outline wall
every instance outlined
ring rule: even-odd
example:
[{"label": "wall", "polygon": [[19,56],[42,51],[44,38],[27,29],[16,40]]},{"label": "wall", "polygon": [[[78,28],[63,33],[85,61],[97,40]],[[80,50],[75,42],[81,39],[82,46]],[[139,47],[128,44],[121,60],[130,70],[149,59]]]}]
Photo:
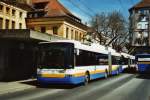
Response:
[{"label": "wall", "polygon": [[35,65],[37,64],[36,60],[37,56],[36,45],[38,43],[23,41],[12,40],[8,40],[4,39],[6,40],[1,40],[0,43],[1,48],[0,49],[0,80],[3,81],[10,81],[19,80],[28,79],[35,75],[36,73],[37,66]]},{"label": "wall", "polygon": [[[5,4],[7,3],[0,2],[0,6],[1,5],[4,7],[2,8],[4,9],[0,10],[0,18],[4,19],[3,20],[3,24],[2,27],[3,25],[2,29],[6,29],[5,24],[6,26],[6,19],[9,20],[9,28],[7,29],[12,29],[12,21],[16,22],[15,23],[15,29],[26,29],[26,26],[25,19],[27,16],[27,11],[21,9],[13,6],[11,5]],[[15,14],[13,16],[12,11],[13,10],[15,10]],[[9,12],[7,13],[6,7],[7,8],[9,8]],[[22,24],[22,28],[20,28],[19,24],[21,23]],[[20,14],[21,12],[22,14],[22,15]],[[21,15],[21,17],[19,16]]]},{"label": "wall", "polygon": [[[45,29],[45,33],[51,34],[55,34],[54,33],[53,31],[53,27],[58,27],[58,29],[57,34],[54,35],[57,35],[67,39],[71,39],[80,41],[84,40],[82,39],[83,37],[87,32],[87,31],[83,29],[78,26],[74,25],[70,23],[60,19],[54,20],[53,20],[49,18],[50,19],[46,18],[48,19],[42,18],[35,18],[33,19],[27,19],[27,27],[31,29],[33,29],[37,31],[41,31],[41,27],[45,27],[46,31]],[[66,34],[68,33],[68,37],[66,37]],[[68,32],[67,31],[68,28]]]}]

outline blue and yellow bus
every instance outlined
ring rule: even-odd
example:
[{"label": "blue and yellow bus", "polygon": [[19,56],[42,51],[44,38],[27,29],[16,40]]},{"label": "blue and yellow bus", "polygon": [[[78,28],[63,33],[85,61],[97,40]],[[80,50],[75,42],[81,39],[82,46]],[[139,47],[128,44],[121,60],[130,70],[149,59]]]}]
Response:
[{"label": "blue and yellow bus", "polygon": [[144,73],[142,74],[146,73],[145,74],[147,73],[150,74],[150,54],[137,54],[136,57],[136,61],[139,74],[140,73]]},{"label": "blue and yellow bus", "polygon": [[44,43],[40,43],[40,47],[39,62],[37,72],[37,79],[40,84],[54,84],[52,83],[59,84],[77,84],[82,83],[86,84],[91,80],[99,78],[104,77],[106,78],[108,75],[112,75],[119,74],[120,66],[120,59],[121,55],[114,50],[112,49],[105,50],[107,49],[105,47],[98,44],[85,45],[77,41],[69,40],[60,40],[56,42]]}]

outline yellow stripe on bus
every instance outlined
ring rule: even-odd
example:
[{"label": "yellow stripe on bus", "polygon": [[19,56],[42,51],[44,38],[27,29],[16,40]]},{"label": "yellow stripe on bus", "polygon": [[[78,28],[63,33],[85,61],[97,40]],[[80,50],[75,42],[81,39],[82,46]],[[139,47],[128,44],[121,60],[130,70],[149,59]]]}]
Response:
[{"label": "yellow stripe on bus", "polygon": [[79,73],[76,73],[72,75],[75,77],[85,76],[85,73],[83,72]]},{"label": "yellow stripe on bus", "polygon": [[65,74],[43,74],[40,76],[44,77],[51,78],[64,78],[65,76]]},{"label": "yellow stripe on bus", "polygon": [[137,64],[150,64],[150,62],[137,62]]},{"label": "yellow stripe on bus", "polygon": [[91,71],[90,74],[92,74],[103,73],[106,71],[104,70],[94,70],[96,71]]},{"label": "yellow stripe on bus", "polygon": [[112,71],[116,70],[120,67],[117,66],[112,66]]}]

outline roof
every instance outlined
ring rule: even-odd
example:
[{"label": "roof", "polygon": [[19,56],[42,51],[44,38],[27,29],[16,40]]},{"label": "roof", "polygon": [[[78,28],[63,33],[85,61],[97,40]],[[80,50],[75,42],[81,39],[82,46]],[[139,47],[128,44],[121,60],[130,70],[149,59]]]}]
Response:
[{"label": "roof", "polygon": [[44,33],[43,33],[36,31],[28,29],[0,29],[0,39],[11,39],[15,40],[14,39],[16,40],[31,41],[29,40],[33,41],[44,42],[49,42],[58,40],[62,40],[65,39],[65,38],[55,35]]},{"label": "roof", "polygon": [[138,3],[131,8],[129,10],[141,8],[145,8],[150,7],[150,0],[142,0],[142,1]]},{"label": "roof", "polygon": [[14,6],[22,9],[28,11],[33,11],[33,8],[29,5],[24,3],[20,3],[8,0],[0,0],[0,2],[6,3],[6,4]]},{"label": "roof", "polygon": [[49,2],[51,0],[32,0],[32,3],[38,3],[45,2]]},{"label": "roof", "polygon": [[48,17],[63,16],[69,16],[77,19],[80,20],[80,18],[79,18],[74,15],[67,9],[57,0],[33,0],[32,3],[33,1],[33,5],[35,5],[41,3],[47,3],[44,8],[43,10],[47,12],[46,16],[44,17]]}]

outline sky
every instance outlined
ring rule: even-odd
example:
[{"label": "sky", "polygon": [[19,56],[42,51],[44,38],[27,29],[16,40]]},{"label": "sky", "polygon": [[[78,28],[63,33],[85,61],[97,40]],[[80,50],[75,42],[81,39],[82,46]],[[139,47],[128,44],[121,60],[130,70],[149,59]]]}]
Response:
[{"label": "sky", "polygon": [[81,19],[83,23],[87,22],[88,23],[90,21],[91,17],[92,16],[97,13],[106,12],[106,13],[109,12],[116,11],[120,11],[127,20],[129,16],[129,14],[128,9],[132,7],[134,5],[141,1],[142,0],[59,0],[66,8],[76,16],[80,18],[81,18]]}]

